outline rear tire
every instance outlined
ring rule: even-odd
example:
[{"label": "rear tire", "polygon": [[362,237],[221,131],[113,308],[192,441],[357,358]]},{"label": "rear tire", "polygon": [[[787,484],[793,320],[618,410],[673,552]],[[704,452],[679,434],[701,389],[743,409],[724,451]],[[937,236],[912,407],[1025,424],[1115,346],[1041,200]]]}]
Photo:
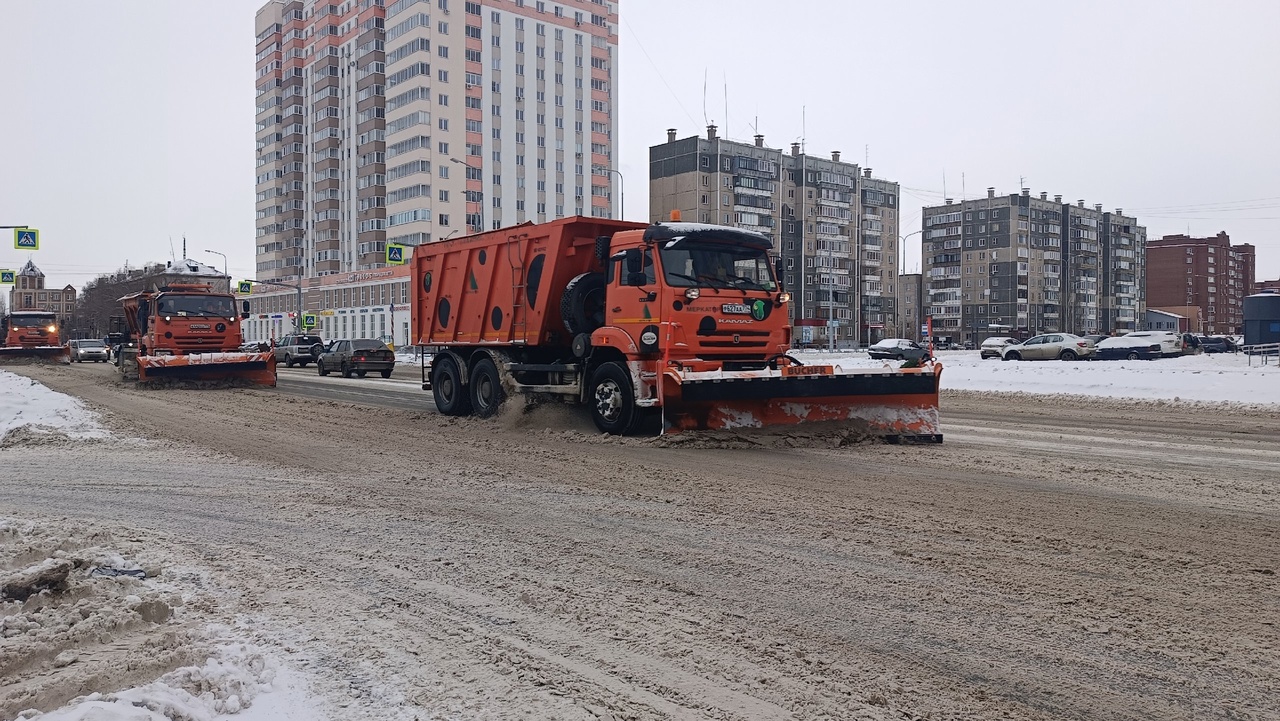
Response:
[{"label": "rear tire", "polygon": [[290,368],[294,367],[294,362],[291,356],[286,354],[285,359],[285,364],[286,368]]},{"label": "rear tire", "polygon": [[445,416],[465,416],[471,413],[471,403],[467,386],[462,381],[460,369],[453,355],[442,355],[432,364],[431,378],[433,398],[438,411]]},{"label": "rear tire", "polygon": [[604,325],[605,291],[605,276],[600,273],[583,273],[572,279],[566,286],[562,295],[560,309],[564,324],[571,337],[584,333],[588,335]]},{"label": "rear tire", "polygon": [[1060,360],[1065,361],[1074,361],[1078,359],[1076,353],[1070,350],[1065,350],[1059,355]]},{"label": "rear tire", "polygon": [[1126,359],[1131,361],[1140,359],[1140,355],[1136,352],[1132,351],[1126,355]]},{"label": "rear tire", "polygon": [[502,385],[501,378],[496,365],[490,357],[484,357],[477,362],[472,370],[469,387],[472,407],[475,415],[482,418],[491,417],[497,413],[506,398],[506,392]]},{"label": "rear tire", "polygon": [[352,370],[348,364],[344,361],[341,365],[340,370],[342,378],[352,378]]},{"label": "rear tire", "polygon": [[380,372],[381,377],[385,379],[389,379],[392,374],[392,369],[385,369]]},{"label": "rear tire", "polygon": [[318,375],[323,376],[329,376],[329,370],[327,369],[322,361],[317,361],[317,367]]},{"label": "rear tire", "polygon": [[634,391],[629,373],[619,362],[607,362],[598,367],[591,376],[588,401],[591,405],[592,418],[596,425],[602,432],[617,435],[624,435],[634,428],[637,417]]}]

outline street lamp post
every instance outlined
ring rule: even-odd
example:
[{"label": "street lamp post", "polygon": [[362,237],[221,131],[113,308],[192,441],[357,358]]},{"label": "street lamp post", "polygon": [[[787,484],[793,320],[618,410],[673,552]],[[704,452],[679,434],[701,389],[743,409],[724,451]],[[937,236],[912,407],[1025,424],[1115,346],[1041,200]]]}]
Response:
[{"label": "street lamp post", "polygon": [[619,218],[625,220],[625,180],[623,174],[619,170],[605,166],[598,165],[594,168],[618,175],[620,183],[620,205]]},{"label": "street lamp post", "polygon": [[210,250],[206,249],[204,252],[218,255],[222,257],[224,262],[224,276],[226,276],[228,280],[228,284],[230,284],[230,278],[227,269],[227,257],[225,254],[218,251]]},{"label": "street lamp post", "polygon": [[[484,219],[484,200],[483,191],[479,191],[479,217],[478,230],[482,232],[485,230]],[[483,174],[481,170],[472,166],[466,162],[450,156],[449,160],[454,163],[460,164],[469,169],[474,170],[481,171],[481,182],[483,188]],[[466,192],[464,186],[464,193]]]},{"label": "street lamp post", "polygon": [[[899,333],[904,337],[912,334],[913,330],[909,327],[904,329],[902,325],[902,288],[901,277],[904,273],[905,267],[905,239],[923,233],[923,227],[921,229],[903,236],[899,236],[898,253],[898,272],[899,278],[895,278],[895,324]],[[923,289],[923,276],[921,282]]]}]

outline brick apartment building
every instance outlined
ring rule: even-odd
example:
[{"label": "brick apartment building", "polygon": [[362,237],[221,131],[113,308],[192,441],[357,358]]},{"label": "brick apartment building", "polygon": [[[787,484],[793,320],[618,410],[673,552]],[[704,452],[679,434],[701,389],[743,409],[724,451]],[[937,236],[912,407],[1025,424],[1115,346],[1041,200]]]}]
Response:
[{"label": "brick apartment building", "polygon": [[[1229,334],[1241,332],[1243,321],[1243,299],[1255,291],[1255,248],[1249,244],[1232,245],[1227,232],[1220,232],[1214,237],[1196,238],[1185,235],[1167,235],[1147,243],[1148,273],[1147,290],[1149,307],[1198,318],[1199,327],[1192,328],[1193,332],[1212,334]],[[1197,312],[1193,314],[1187,312],[1194,307]]]},{"label": "brick apartment building", "polygon": [[29,259],[16,275],[14,287],[9,292],[8,306],[9,310],[36,310],[49,311],[57,314],[59,325],[65,325],[74,312],[77,292],[71,284],[61,288],[46,288],[46,275]]}]

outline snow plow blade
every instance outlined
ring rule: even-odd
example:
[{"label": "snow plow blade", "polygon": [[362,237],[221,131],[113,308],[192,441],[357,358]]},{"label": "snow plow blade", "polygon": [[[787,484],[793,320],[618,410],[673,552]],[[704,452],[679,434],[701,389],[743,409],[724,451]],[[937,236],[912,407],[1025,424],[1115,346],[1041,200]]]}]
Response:
[{"label": "snow plow blade", "polygon": [[824,423],[848,423],[863,426],[868,433],[895,442],[942,443],[939,421],[939,384],[942,365],[933,363],[920,368],[849,369],[827,366],[795,366],[778,370],[688,372],[669,367],[664,380],[665,431],[745,429]]},{"label": "snow plow blade", "polygon": [[252,385],[271,387],[276,386],[276,362],[274,352],[261,353],[216,353],[177,355],[140,356],[136,358],[138,381],[143,383],[165,381],[225,382],[230,384],[239,381]]},{"label": "snow plow blade", "polygon": [[48,362],[70,364],[70,352],[69,345],[62,346],[16,346],[0,348],[0,365],[15,365]]}]

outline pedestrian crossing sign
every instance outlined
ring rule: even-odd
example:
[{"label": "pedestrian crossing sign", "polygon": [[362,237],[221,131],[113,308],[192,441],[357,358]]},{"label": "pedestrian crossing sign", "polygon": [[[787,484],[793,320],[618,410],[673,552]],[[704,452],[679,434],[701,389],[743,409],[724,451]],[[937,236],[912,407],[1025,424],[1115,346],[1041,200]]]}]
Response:
[{"label": "pedestrian crossing sign", "polygon": [[32,228],[18,228],[14,230],[14,248],[17,250],[25,250],[32,251],[39,250],[39,230]]},{"label": "pedestrian crossing sign", "polygon": [[251,294],[252,290],[252,281],[238,281],[238,293],[243,294]]},{"label": "pedestrian crossing sign", "polygon": [[401,265],[405,264],[405,246],[401,245],[388,243],[386,246],[386,263],[389,265]]},{"label": "pedestrian crossing sign", "polygon": [[4,269],[6,270],[0,270],[0,284],[16,284],[16,272],[13,270]]}]

